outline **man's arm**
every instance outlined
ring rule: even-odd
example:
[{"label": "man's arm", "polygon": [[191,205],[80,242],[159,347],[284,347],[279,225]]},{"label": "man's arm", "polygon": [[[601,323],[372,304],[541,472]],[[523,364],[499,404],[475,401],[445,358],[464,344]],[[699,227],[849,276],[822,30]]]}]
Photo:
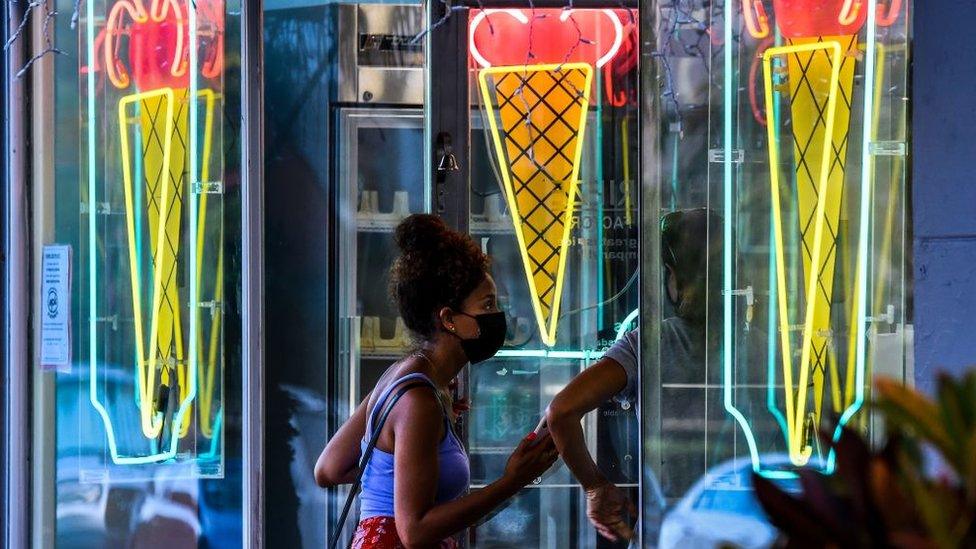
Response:
[{"label": "man's arm", "polygon": [[584,415],[594,410],[624,389],[628,381],[625,369],[615,360],[605,357],[574,378],[552,401],[546,411],[547,426],[563,460],[586,491],[592,489],[606,481],[586,447],[581,421]]}]

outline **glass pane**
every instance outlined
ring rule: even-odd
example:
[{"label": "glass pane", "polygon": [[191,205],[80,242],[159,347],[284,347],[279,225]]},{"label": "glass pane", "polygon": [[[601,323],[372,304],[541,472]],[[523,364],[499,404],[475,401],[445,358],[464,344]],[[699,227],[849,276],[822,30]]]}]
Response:
[{"label": "glass pane", "polygon": [[[421,5],[357,4],[276,1],[265,3],[266,118],[268,127],[267,181],[267,264],[269,495],[266,533],[269,546],[324,547],[333,530],[348,487],[327,491],[317,486],[312,471],[326,443],[385,370],[411,347],[408,335],[387,292],[388,271],[397,251],[393,237],[396,224],[411,213],[427,212],[431,194],[425,185],[423,40],[414,41],[424,28]],[[360,511],[352,507],[342,540],[349,541]]]},{"label": "glass pane", "polygon": [[831,474],[835,458],[818,437],[819,430],[836,435],[842,425],[876,438],[880,430],[865,405],[874,375],[912,380],[912,320],[905,299],[909,290],[906,170],[908,85],[909,4],[813,0],[800,2],[693,3],[687,10],[663,3],[656,6],[664,55],[659,66],[664,82],[659,156],[665,173],[661,202],[672,209],[706,207],[718,218],[707,239],[708,259],[721,268],[707,269],[709,298],[722,301],[709,309],[702,360],[692,368],[674,371],[662,358],[660,365],[645,363],[645,371],[660,370],[661,384],[661,461],[647,465],[657,470],[670,509],[661,526],[661,547],[727,542],[745,546],[763,546],[775,536],[749,489],[753,470],[796,490],[795,469],[804,464]]},{"label": "glass pane", "polygon": [[[55,40],[69,55],[56,57],[53,66],[53,136],[44,161],[52,166],[53,178],[39,181],[44,197],[37,217],[45,248],[38,251],[47,312],[59,321],[41,326],[41,359],[35,381],[41,397],[35,401],[36,501],[39,509],[36,542],[43,546],[127,546],[176,544],[180,546],[240,546],[242,537],[240,292],[241,288],[239,3],[210,0],[204,2],[121,0],[82,3],[76,30],[67,18],[56,18]],[[77,5],[59,1],[56,10],[70,14]]]},{"label": "glass pane", "polygon": [[[509,333],[504,349],[493,359],[470,369],[471,408],[469,444],[474,488],[496,480],[502,473],[508,456],[524,435],[534,429],[554,395],[627,330],[635,328],[638,302],[637,118],[637,14],[622,9],[602,10],[527,9],[470,11],[471,102],[471,232],[493,259],[492,269],[499,293],[499,304],[508,316]],[[562,464],[472,533],[475,546],[595,547],[599,539],[586,518],[583,490]],[[640,456],[636,401],[608,402],[585,420],[586,439],[603,472],[637,501]]]}]

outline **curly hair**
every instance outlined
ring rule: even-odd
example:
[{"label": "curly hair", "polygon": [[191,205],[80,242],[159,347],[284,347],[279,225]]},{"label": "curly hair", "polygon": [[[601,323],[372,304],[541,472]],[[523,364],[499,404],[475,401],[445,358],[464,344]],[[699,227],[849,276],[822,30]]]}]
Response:
[{"label": "curly hair", "polygon": [[396,229],[395,238],[401,253],[392,265],[390,275],[390,295],[395,302],[406,326],[419,338],[428,339],[435,333],[437,311],[444,306],[459,309],[463,301],[488,275],[489,259],[469,236],[450,229],[439,217],[428,214],[414,214],[403,220]]}]

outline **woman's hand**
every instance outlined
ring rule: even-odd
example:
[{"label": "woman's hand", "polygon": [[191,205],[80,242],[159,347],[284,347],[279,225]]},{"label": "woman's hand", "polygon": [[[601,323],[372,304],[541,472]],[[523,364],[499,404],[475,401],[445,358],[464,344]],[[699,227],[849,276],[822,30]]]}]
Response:
[{"label": "woman's hand", "polygon": [[524,438],[512,453],[506,465],[503,477],[514,483],[520,488],[527,485],[547,471],[554,463],[559,455],[551,437],[546,433],[540,441],[535,433],[531,433]]},{"label": "woman's hand", "polygon": [[617,541],[621,539],[630,540],[633,536],[633,532],[629,524],[629,518],[636,515],[636,508],[623,491],[612,483],[606,481],[593,488],[586,491],[587,509],[587,516],[600,535],[612,541]]}]

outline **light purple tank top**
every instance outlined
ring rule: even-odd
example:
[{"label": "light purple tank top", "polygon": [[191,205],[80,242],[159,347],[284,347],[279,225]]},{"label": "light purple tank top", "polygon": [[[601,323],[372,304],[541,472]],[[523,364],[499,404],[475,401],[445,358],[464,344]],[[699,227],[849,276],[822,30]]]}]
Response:
[{"label": "light purple tank top", "polygon": [[[394,455],[374,447],[373,453],[365,468],[362,483],[360,520],[378,516],[394,517]],[[438,477],[435,503],[439,504],[459,498],[468,488],[470,480],[470,469],[468,457],[453,430],[445,409],[444,413],[445,435],[438,446]],[[361,442],[361,456],[368,443],[369,436],[372,432],[374,420],[395,388],[406,382],[414,380],[422,380],[436,391],[436,387],[430,379],[421,373],[413,373],[394,380],[379,396],[367,420],[366,435]]]}]

